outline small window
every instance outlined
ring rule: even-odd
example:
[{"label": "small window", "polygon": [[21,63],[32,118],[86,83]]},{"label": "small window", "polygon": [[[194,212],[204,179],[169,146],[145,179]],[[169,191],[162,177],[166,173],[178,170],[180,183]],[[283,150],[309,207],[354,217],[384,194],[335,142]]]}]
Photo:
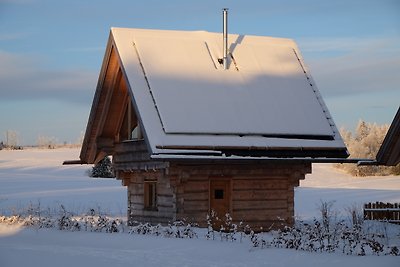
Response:
[{"label": "small window", "polygon": [[144,208],[148,210],[156,210],[157,208],[157,192],[156,185],[157,185],[156,181],[145,181],[144,184]]},{"label": "small window", "polygon": [[139,123],[132,131],[131,134],[131,140],[143,140],[143,137],[140,127]]},{"label": "small window", "polygon": [[214,199],[224,199],[224,190],[222,189],[215,189],[214,192]]}]

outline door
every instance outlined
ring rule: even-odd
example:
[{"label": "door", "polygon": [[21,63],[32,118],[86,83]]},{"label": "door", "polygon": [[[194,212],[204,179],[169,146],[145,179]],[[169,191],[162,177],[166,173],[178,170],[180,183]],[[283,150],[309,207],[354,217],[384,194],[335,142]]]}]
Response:
[{"label": "door", "polygon": [[214,211],[219,220],[213,220],[214,229],[218,229],[225,220],[225,214],[230,212],[231,195],[230,184],[230,179],[210,179],[210,212]]}]

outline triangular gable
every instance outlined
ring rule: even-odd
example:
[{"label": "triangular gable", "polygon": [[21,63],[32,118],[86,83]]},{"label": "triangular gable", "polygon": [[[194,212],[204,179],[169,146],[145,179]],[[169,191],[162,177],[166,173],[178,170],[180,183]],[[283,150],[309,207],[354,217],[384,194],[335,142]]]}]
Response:
[{"label": "triangular gable", "polygon": [[[291,39],[249,36],[229,35],[231,55],[228,70],[223,70],[218,60],[221,56],[220,42],[221,36],[215,33],[166,31],[112,28],[107,50],[90,116],[81,158],[91,161],[100,153],[97,144],[102,132],[110,131],[115,134],[118,129],[117,124],[105,125],[99,117],[98,112],[108,87],[107,83],[119,72],[130,96],[144,135],[150,153],[154,156],[165,154],[205,153],[216,155],[227,153],[248,155],[242,151],[256,151],[258,156],[317,157],[347,157],[348,153],[333,121],[308,71],[303,63],[296,45]],[[103,112],[112,112],[112,109],[102,108]],[[116,61],[118,68],[113,67]]]},{"label": "triangular gable", "polygon": [[102,159],[107,155],[112,154],[116,143],[132,139],[132,134],[142,135],[139,125],[140,125],[135,109],[132,103],[132,99],[129,87],[119,60],[112,38],[110,36],[107,49],[99,79],[97,88],[93,102],[80,157],[83,162],[90,163],[95,163]]}]

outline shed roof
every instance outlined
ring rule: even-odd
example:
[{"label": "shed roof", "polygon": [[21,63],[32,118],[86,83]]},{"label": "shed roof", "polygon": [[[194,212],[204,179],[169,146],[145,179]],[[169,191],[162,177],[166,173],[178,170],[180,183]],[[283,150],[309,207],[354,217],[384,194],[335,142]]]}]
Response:
[{"label": "shed roof", "polygon": [[[221,154],[228,152],[237,155],[243,155],[299,157],[348,157],[347,150],[323,100],[309,72],[304,64],[296,44],[291,39],[229,34],[229,70],[224,70],[219,61],[222,56],[222,34],[199,31],[174,31],[112,28],[108,44],[108,52],[112,48],[116,51],[121,69],[151,154],[155,155],[202,153]],[[90,138],[95,138],[93,129],[102,125],[95,125],[96,101],[94,101],[80,159],[86,159],[85,150],[89,149]],[[96,94],[102,89],[107,67],[108,57],[106,52]],[[259,151],[270,151],[266,155]]]}]

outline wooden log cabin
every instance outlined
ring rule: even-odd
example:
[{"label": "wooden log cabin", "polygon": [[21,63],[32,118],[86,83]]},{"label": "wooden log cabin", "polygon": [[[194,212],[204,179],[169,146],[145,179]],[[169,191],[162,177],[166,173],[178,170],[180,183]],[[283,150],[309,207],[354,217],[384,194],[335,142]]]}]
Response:
[{"label": "wooden log cabin", "polygon": [[204,226],[206,222],[206,215],[214,210],[220,218],[229,213],[235,222],[243,221],[253,227],[273,228],[294,224],[294,189],[311,169],[311,161],[348,158],[348,152],[294,41],[290,39],[228,34],[228,52],[224,56],[221,33],[112,28],[110,34],[95,94],[80,156],[81,163],[95,164],[108,155],[112,155],[112,162],[116,175],[128,190],[128,222],[165,223],[184,218]]}]

